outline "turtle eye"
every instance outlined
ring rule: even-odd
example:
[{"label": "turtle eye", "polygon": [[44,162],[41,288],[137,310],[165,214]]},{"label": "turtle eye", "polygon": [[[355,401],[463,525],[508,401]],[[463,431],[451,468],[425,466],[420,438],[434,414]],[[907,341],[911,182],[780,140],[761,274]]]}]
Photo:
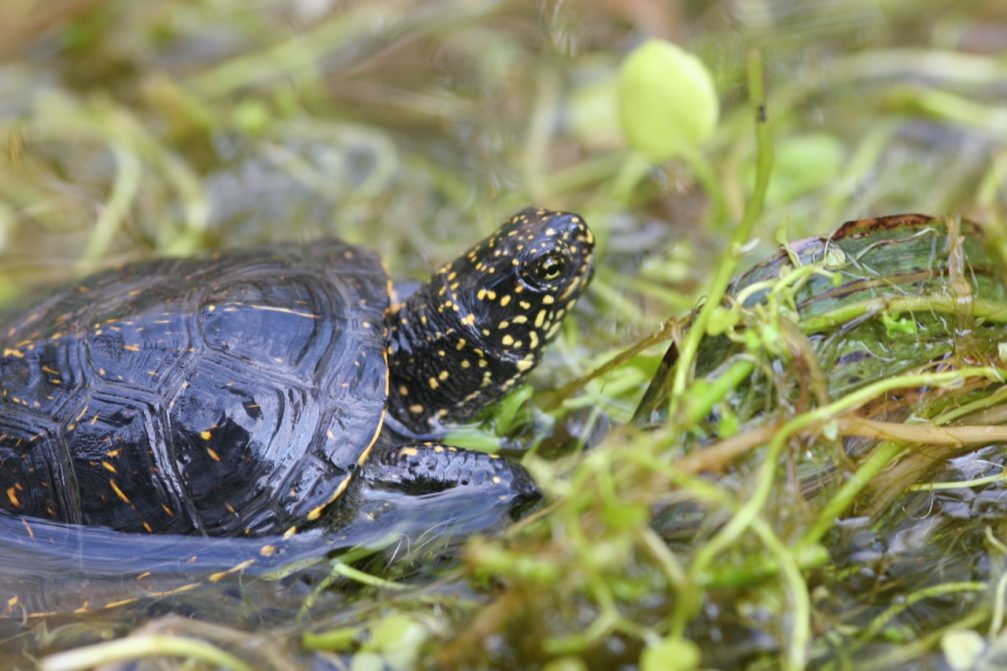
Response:
[{"label": "turtle eye", "polygon": [[537,290],[544,291],[551,291],[566,278],[570,269],[571,260],[562,248],[553,248],[547,251],[542,250],[537,254],[526,260],[521,269],[521,275],[524,282]]},{"label": "turtle eye", "polygon": [[562,276],[566,266],[566,259],[559,253],[554,252],[537,259],[533,268],[533,273],[538,280],[542,282],[550,282]]}]

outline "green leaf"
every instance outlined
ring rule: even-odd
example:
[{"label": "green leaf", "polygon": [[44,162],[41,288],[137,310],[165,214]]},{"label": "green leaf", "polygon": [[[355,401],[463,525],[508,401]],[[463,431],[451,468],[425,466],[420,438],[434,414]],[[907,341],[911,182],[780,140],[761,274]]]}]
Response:
[{"label": "green leaf", "polygon": [[533,388],[528,385],[524,385],[516,390],[509,394],[497,404],[497,408],[494,414],[494,425],[499,435],[505,435],[514,429],[519,410],[523,407],[533,394]]},{"label": "green leaf", "polygon": [[887,311],[882,311],[881,318],[886,330],[886,334],[890,337],[896,337],[901,334],[908,335],[913,335],[919,332],[915,320],[908,318],[899,318],[891,314]]},{"label": "green leaf", "polygon": [[653,163],[659,163],[692,151],[711,136],[716,127],[719,114],[719,102],[710,73],[699,59],[673,44],[658,40],[650,40],[639,47],[628,56],[621,69],[619,84],[619,112],[623,131],[629,144]]},{"label": "green leaf", "polygon": [[845,151],[841,143],[833,136],[823,133],[813,133],[787,139],[779,143],[775,150],[775,164],[766,197],[767,202],[775,206],[786,204],[835,181],[839,178],[845,157]]},{"label": "green leaf", "polygon": [[734,328],[740,322],[740,316],[737,311],[718,307],[713,309],[707,327],[707,334],[713,336],[722,334]]},{"label": "green leaf", "polygon": [[981,661],[981,657],[986,648],[986,641],[975,631],[964,629],[952,629],[943,634],[940,641],[941,649],[949,666],[955,671],[963,671],[976,668]]},{"label": "green leaf", "polygon": [[698,647],[692,642],[683,638],[667,638],[657,644],[646,647],[641,655],[640,666],[640,671],[689,671],[698,667],[700,660],[700,653]]},{"label": "green leaf", "polygon": [[380,652],[389,666],[396,670],[415,668],[420,648],[430,635],[427,628],[415,619],[405,615],[393,613],[384,618],[371,629],[371,639],[366,647],[375,652]]},{"label": "green leaf", "polygon": [[566,656],[552,660],[542,667],[542,671],[587,671],[587,667],[585,663],[578,658],[570,656]]},{"label": "green leaf", "polygon": [[307,632],[303,635],[302,642],[305,647],[312,650],[345,651],[352,647],[360,634],[362,627],[358,626],[348,626],[320,632]]}]

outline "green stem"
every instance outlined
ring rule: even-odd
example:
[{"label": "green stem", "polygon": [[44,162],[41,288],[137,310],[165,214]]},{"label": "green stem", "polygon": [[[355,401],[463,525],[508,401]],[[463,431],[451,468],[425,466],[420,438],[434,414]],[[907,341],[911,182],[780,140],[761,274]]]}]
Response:
[{"label": "green stem", "polygon": [[131,636],[123,639],[91,645],[51,655],[42,659],[39,668],[43,671],[75,671],[109,664],[114,662],[135,660],[141,658],[165,656],[186,657],[203,661],[211,665],[237,671],[252,671],[252,667],[233,655],[218,648],[205,641],[186,637],[148,634]]},{"label": "green stem", "polygon": [[755,118],[755,128],[757,147],[756,181],[753,192],[745,207],[742,217],[732,235],[725,257],[718,266],[706,300],[684,340],[673,378],[670,414],[674,414],[679,404],[683,401],[686,387],[701,340],[714,311],[718,309],[737,267],[744,245],[750,237],[755,223],[762,211],[773,164],[773,150],[766,116],[761,52],[753,49],[748,58],[748,77],[750,105]]},{"label": "green stem", "polygon": [[[802,319],[799,327],[803,333],[815,333],[825,331],[850,322],[865,315],[887,311],[892,314],[916,311],[949,314],[954,314],[957,308],[956,302],[952,296],[930,294],[919,296],[882,297],[842,305],[834,309],[815,316]],[[974,299],[972,313],[974,317],[992,323],[1007,324],[1007,305],[1001,302],[979,299]]]},{"label": "green stem", "polygon": [[735,361],[705,389],[692,389],[696,393],[690,395],[690,399],[686,406],[687,421],[690,426],[706,417],[714,406],[750,376],[755,367],[755,363],[748,358]]},{"label": "green stem", "polygon": [[[1001,379],[1004,371],[982,367],[972,367],[955,371],[899,376],[878,381],[855,391],[831,403],[794,417],[781,428],[769,443],[756,475],[753,495],[738,510],[734,516],[706,543],[698,549],[689,572],[694,584],[700,584],[702,576],[709,574],[713,562],[750,527],[765,505],[772,490],[781,454],[789,439],[797,433],[813,426],[819,426],[876,398],[896,389],[938,385],[957,382],[971,376]],[[672,632],[680,634],[694,611],[702,594],[696,593],[677,602],[672,615]]]},{"label": "green stem", "polygon": [[863,489],[868,486],[874,477],[888,466],[908,448],[905,444],[892,441],[884,441],[879,445],[823,507],[796,545],[795,553],[815,545],[832,527],[836,519],[844,513]]},{"label": "green stem", "polygon": [[789,597],[789,607],[788,616],[785,621],[789,621],[791,625],[789,639],[785,647],[786,653],[782,668],[786,670],[798,671],[806,667],[811,637],[811,607],[809,594],[794,552],[786,547],[766,523],[760,520],[753,520],[752,529],[775,558],[778,563],[782,579]]},{"label": "green stem", "polygon": [[984,582],[963,581],[940,584],[925,588],[913,593],[893,604],[873,619],[856,637],[859,642],[868,642],[882,632],[885,625],[900,613],[910,608],[917,603],[925,599],[963,593],[978,593],[987,591],[990,587]]},{"label": "green stem", "polygon": [[120,231],[138,191],[143,170],[140,160],[132,151],[121,144],[117,143],[111,148],[117,164],[117,173],[111,193],[95,223],[85,249],[82,259],[83,270],[90,270],[96,261],[105,255],[111,243]]}]

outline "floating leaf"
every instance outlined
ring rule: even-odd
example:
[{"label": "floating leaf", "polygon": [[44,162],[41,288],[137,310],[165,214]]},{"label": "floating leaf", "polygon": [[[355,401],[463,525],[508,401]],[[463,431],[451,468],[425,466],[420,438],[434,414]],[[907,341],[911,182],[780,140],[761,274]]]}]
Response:
[{"label": "floating leaf", "polygon": [[698,647],[689,640],[682,638],[668,638],[646,648],[641,655],[640,666],[641,671],[688,671],[698,667],[700,660],[700,653]]},{"label": "floating leaf", "polygon": [[710,73],[699,59],[673,44],[658,40],[652,40],[643,44],[628,56],[621,68],[619,86],[619,110],[623,131],[629,143],[650,161],[660,163],[687,152],[709,138],[715,129],[719,114],[719,102]]}]

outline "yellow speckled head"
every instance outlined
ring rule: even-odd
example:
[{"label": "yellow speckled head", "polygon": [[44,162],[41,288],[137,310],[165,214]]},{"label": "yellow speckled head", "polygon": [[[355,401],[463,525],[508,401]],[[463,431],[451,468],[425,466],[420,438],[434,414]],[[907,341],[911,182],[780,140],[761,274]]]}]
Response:
[{"label": "yellow speckled head", "polygon": [[422,431],[442,421],[464,420],[516,386],[537,363],[542,348],[555,337],[564,318],[589,283],[593,270],[594,238],[581,217],[576,214],[539,209],[524,209],[502,225],[496,232],[441,269],[390,320],[389,364],[394,381],[391,407],[402,423]]}]

